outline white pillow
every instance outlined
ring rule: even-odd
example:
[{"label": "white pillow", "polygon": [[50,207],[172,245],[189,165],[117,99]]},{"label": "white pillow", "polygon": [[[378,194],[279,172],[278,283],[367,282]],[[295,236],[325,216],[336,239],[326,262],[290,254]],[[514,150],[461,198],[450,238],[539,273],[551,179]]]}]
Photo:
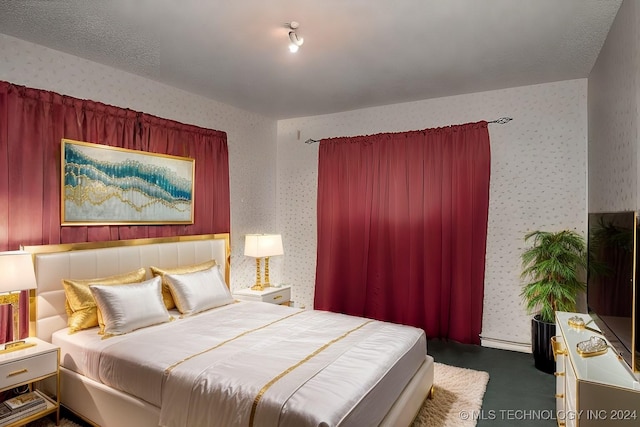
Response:
[{"label": "white pillow", "polygon": [[135,284],[119,285],[89,285],[104,324],[104,336],[121,335],[145,327],[170,321],[171,317],[164,304],[161,292],[162,278],[158,276],[152,279]]},{"label": "white pillow", "polygon": [[219,266],[215,266],[209,269],[192,273],[178,274],[169,274],[165,275],[174,300],[177,308],[184,315],[194,314],[202,311],[232,303],[234,300],[220,272]]}]

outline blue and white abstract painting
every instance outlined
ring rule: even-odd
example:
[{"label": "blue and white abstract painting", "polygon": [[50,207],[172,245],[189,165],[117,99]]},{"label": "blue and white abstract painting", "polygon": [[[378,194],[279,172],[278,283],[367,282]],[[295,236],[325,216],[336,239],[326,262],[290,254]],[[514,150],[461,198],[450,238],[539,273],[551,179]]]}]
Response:
[{"label": "blue and white abstract painting", "polygon": [[62,140],[62,205],[62,225],[113,224],[161,224],[193,223],[194,176],[195,160],[189,158],[149,153],[69,140]]}]

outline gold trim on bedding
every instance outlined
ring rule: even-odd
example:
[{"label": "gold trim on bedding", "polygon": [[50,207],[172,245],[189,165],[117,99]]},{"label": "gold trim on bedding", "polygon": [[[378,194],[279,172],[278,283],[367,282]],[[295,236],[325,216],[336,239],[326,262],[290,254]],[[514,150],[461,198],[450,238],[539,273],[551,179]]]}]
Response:
[{"label": "gold trim on bedding", "polygon": [[279,322],[287,319],[294,316],[298,315],[303,312],[302,310],[278,319],[269,323],[263,325],[243,332],[239,334],[234,337],[230,338],[219,343],[214,346],[193,354],[181,360],[176,362],[165,369],[164,374],[166,376],[170,374],[172,370],[181,364],[191,359],[218,348],[222,346],[249,334],[268,327]]},{"label": "gold trim on bedding", "polygon": [[339,341],[345,338],[352,333],[373,322],[373,320],[369,320],[337,337],[328,342],[298,362],[276,376],[266,384],[262,388],[258,393],[254,399],[250,415],[249,426],[253,427],[256,410],[261,399],[271,386],[288,374],[320,353]]}]

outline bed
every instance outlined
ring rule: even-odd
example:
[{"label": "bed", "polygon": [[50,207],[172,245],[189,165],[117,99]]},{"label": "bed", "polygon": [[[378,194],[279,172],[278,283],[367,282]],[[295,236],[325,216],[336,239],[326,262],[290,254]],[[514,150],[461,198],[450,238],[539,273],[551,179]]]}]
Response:
[{"label": "bed", "polygon": [[[38,286],[31,298],[31,334],[61,347],[61,404],[92,424],[108,427],[125,425],[150,426],[246,425],[251,426],[381,425],[388,426],[409,425],[433,387],[433,359],[426,354],[426,339],[419,329],[338,314],[255,302],[231,301],[188,316],[180,314],[185,304],[168,311],[172,320],[121,333],[98,335],[99,328],[87,328],[70,334],[63,280],[101,278],[145,268],[144,284],[153,282],[152,265],[172,269],[215,261],[217,273],[227,293],[230,273],[229,234],[219,234],[153,239],[23,247],[33,254]],[[176,283],[203,276],[204,272],[170,276]],[[105,292],[113,292],[113,287],[101,286]]]}]

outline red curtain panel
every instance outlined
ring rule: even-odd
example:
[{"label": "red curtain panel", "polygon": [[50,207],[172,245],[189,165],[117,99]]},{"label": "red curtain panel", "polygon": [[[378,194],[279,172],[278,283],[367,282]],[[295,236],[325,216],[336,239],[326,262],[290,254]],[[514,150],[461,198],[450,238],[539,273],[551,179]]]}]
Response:
[{"label": "red curtain panel", "polygon": [[13,308],[11,304],[0,304],[0,344],[12,341],[13,337],[14,322],[13,321]]},{"label": "red curtain panel", "polygon": [[[230,232],[230,206],[228,153],[226,132],[197,127],[93,101],[77,99],[52,92],[0,82],[0,251],[15,250],[22,245],[50,244]],[[119,225],[89,226],[61,226],[61,182],[61,142],[63,138],[156,153],[195,158],[194,224],[184,225],[123,226]],[[20,325],[21,336],[28,332],[27,319],[23,318]],[[28,299],[21,298],[21,313],[27,313]]]},{"label": "red curtain panel", "polygon": [[445,338],[467,343],[479,344],[482,318],[486,240],[489,194],[490,162],[489,136],[486,121],[428,130],[322,140],[319,148],[318,191],[318,244],[314,308],[340,312],[421,327],[430,338]]}]

